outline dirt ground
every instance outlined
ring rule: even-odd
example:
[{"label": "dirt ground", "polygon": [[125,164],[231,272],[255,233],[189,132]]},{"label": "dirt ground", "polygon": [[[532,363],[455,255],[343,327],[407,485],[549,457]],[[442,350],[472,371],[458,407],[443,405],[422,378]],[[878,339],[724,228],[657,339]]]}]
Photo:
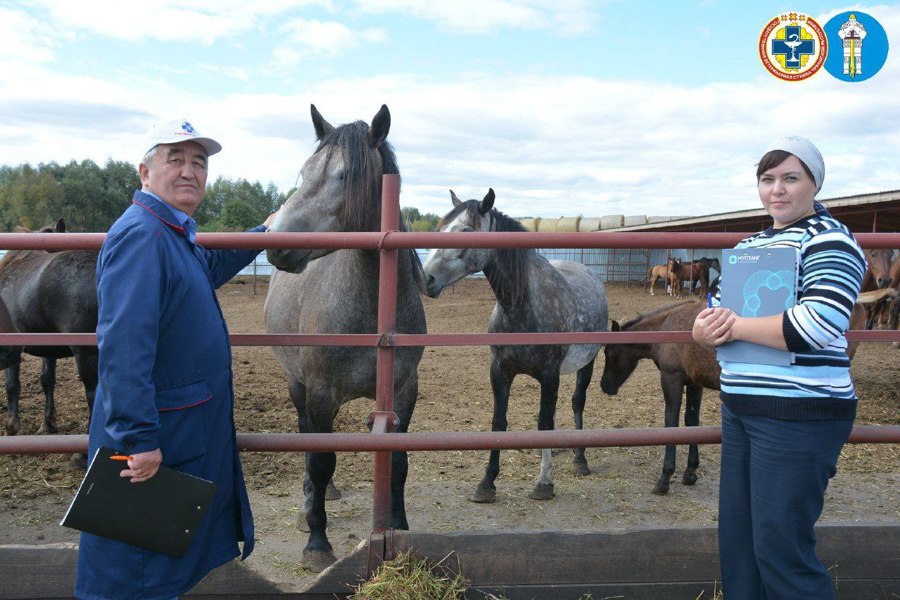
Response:
[{"label": "dirt ground", "polygon": [[[716,520],[719,446],[703,446],[697,485],[684,487],[679,479],[686,462],[686,449],[680,446],[671,491],[664,497],[650,493],[661,469],[662,447],[587,449],[592,475],[578,478],[569,471],[570,452],[563,452],[555,458],[555,498],[542,503],[527,499],[539,470],[539,457],[531,451],[503,451],[496,501],[488,506],[467,501],[484,472],[487,451],[411,453],[406,498],[410,528],[421,531],[508,529],[622,529],[650,526],[712,525]],[[307,534],[297,531],[304,457],[283,453],[245,453],[243,459],[256,524],[257,548],[245,565],[255,569],[286,591],[301,591],[315,576],[298,565]],[[0,544],[39,544],[77,541],[77,533],[57,526],[82,476],[65,455],[0,455]],[[487,347],[428,347],[420,366],[420,394],[410,431],[489,431],[492,407]],[[845,446],[837,475],[830,485],[822,522],[900,522],[900,445],[881,444]],[[234,360],[237,428],[244,432],[296,432],[296,415],[287,395],[284,376],[268,347],[235,347]],[[608,397],[599,390],[603,359],[598,360],[585,411],[585,428],[662,427],[663,405],[658,373],[652,362],[644,360],[616,397]],[[328,504],[329,536],[338,557],[349,554],[371,532],[372,455],[364,453],[339,453],[335,481],[344,497]],[[900,424],[900,352],[887,343],[863,344],[853,363],[853,374],[861,400],[857,424]],[[484,279],[467,279],[448,290],[438,299],[425,299],[429,333],[484,332],[494,299]],[[244,281],[230,283],[218,292],[232,334],[262,332],[266,280]],[[84,433],[87,410],[71,360],[60,361],[57,394],[60,434]],[[624,320],[673,301],[661,294],[651,298],[639,285],[612,285],[607,290],[611,318]],[[536,429],[539,389],[535,381],[520,376],[513,386],[509,415],[510,430]],[[40,361],[29,357],[23,368],[22,418],[24,435],[37,432],[44,403],[38,379]],[[363,432],[372,402],[361,398],[345,406],[338,415],[336,431]],[[575,376],[567,376],[561,385],[557,427],[573,428],[569,404]],[[701,425],[716,425],[721,421],[716,393],[707,391],[701,414]]]}]

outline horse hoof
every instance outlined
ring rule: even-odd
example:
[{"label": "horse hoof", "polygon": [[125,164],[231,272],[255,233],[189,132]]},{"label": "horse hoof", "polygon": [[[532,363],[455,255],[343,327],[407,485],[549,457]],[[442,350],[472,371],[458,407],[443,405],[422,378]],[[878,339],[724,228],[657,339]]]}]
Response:
[{"label": "horse hoof", "polygon": [[336,558],[332,551],[308,551],[304,550],[301,560],[301,566],[313,572],[318,573],[324,570],[336,562]]},{"label": "horse hoof", "polygon": [[325,497],[326,500],[329,501],[337,500],[341,498],[341,493],[337,487],[330,480],[326,488]]},{"label": "horse hoof", "polygon": [[21,428],[20,424],[12,421],[7,423],[5,428],[5,432],[7,436],[14,436],[18,434]]},{"label": "horse hoof", "polygon": [[652,493],[656,495],[666,495],[669,490],[669,484],[662,484],[658,483],[653,487]]},{"label": "horse hoof", "polygon": [[58,430],[55,425],[48,425],[47,423],[43,423],[37,432],[37,435],[49,435],[56,434]]},{"label": "horse hoof", "polygon": [[573,459],[572,464],[572,469],[573,473],[577,476],[587,476],[591,474],[591,471],[586,460],[584,459]]},{"label": "horse hoof", "polygon": [[495,499],[496,493],[496,489],[487,489],[479,487],[470,499],[470,501],[477,503],[492,503]]},{"label": "horse hoof", "polygon": [[76,453],[69,456],[69,466],[72,468],[82,470],[86,470],[88,465],[87,456],[84,454]]},{"label": "horse hoof", "polygon": [[529,495],[529,498],[536,500],[551,500],[554,496],[554,484],[537,484],[534,489]]},{"label": "horse hoof", "polygon": [[697,475],[694,473],[685,473],[682,480],[682,484],[690,486],[695,484],[697,480]]}]

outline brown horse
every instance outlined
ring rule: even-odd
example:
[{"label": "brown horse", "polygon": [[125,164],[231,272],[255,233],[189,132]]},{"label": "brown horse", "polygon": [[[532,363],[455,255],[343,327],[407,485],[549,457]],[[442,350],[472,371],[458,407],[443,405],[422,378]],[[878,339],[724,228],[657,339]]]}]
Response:
[{"label": "brown horse", "polygon": [[[720,369],[714,351],[695,343],[632,343],[628,344],[607,344],[604,349],[605,363],[600,387],[606,394],[615,395],[637,366],[641,359],[651,358],[660,370],[665,407],[665,427],[678,427],[682,398],[686,389],[685,426],[698,426],[703,388],[718,390]],[[705,303],[694,300],[665,307],[637,317],[620,325],[616,320],[611,321],[611,331],[690,331],[697,314],[705,307]],[[665,494],[669,489],[669,483],[675,470],[676,445],[666,445],[662,473],[653,490],[657,494]],[[697,444],[690,444],[688,462],[681,481],[685,485],[693,485],[697,480],[696,471],[699,465],[699,452]]]},{"label": "brown horse", "polygon": [[[92,333],[96,330],[97,316],[97,302],[95,283],[97,252],[75,250],[56,252],[37,250],[17,250],[7,252],[0,264],[0,304],[12,330],[24,333]],[[89,416],[92,407],[97,381],[97,350],[95,346],[37,346],[33,347],[0,347],[0,364],[6,371],[6,389],[8,404],[7,435],[15,435],[20,431],[19,404],[20,387],[19,374],[22,351],[44,358],[41,376],[41,383],[45,393],[45,414],[39,433],[56,433],[56,415],[54,399],[56,359],[74,355],[80,378],[84,386]],[[65,232],[65,222],[60,218],[55,225],[42,229],[41,232]]]},{"label": "brown horse", "polygon": [[[665,404],[665,427],[678,427],[682,398],[686,389],[685,426],[698,426],[703,388],[719,390],[720,368],[714,351],[695,343],[661,343],[606,344],[605,349],[605,363],[600,388],[609,395],[615,395],[634,370],[641,359],[651,358],[659,369]],[[707,304],[699,300],[691,300],[641,315],[621,325],[615,320],[611,321],[611,331],[690,331],[697,315]],[[675,468],[676,445],[666,445],[662,473],[653,490],[657,494],[666,494]],[[681,483],[692,486],[696,481],[696,470],[699,465],[699,451],[697,445],[691,443],[689,447],[688,464]],[[865,323],[865,312],[861,304],[855,304],[850,321],[850,329],[861,329]],[[849,358],[853,357],[860,342],[849,342],[847,351]]]},{"label": "brown horse", "polygon": [[709,263],[698,260],[686,263],[682,261],[674,271],[673,295],[677,297],[683,297],[683,283],[688,281],[690,293],[693,293],[695,284],[699,282],[700,286],[700,295],[705,296],[709,287]]},{"label": "brown horse", "polygon": [[651,296],[655,295],[655,285],[657,280],[662,279],[666,282],[667,290],[674,288],[675,278],[674,274],[680,267],[680,260],[676,258],[670,258],[666,264],[650,267],[647,271],[645,279],[649,286]]},{"label": "brown horse", "polygon": [[[893,249],[866,249],[865,254],[868,265],[868,269],[864,275],[860,290],[863,293],[875,290],[892,288],[897,289],[900,284],[900,261],[892,261]],[[873,303],[866,305],[867,318],[866,329],[872,329],[877,319],[881,326],[888,317],[890,299],[882,298]]]}]

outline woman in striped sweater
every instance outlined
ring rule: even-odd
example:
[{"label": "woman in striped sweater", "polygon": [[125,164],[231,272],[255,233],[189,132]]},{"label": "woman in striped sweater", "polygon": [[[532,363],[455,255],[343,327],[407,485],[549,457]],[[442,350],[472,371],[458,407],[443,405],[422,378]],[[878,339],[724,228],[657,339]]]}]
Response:
[{"label": "woman in striped sweater", "polygon": [[[864,255],[851,233],[814,199],[824,179],[824,161],[815,146],[805,138],[787,137],[769,146],[757,167],[759,199],[773,220],[772,226],[741,241],[736,248],[781,246],[796,248],[800,267],[796,305],[780,314],[757,318],[741,317],[714,302],[714,307],[702,310],[695,322],[692,335],[697,342],[712,347],[737,339],[793,352],[791,366],[722,362],[721,385],[723,435],[719,503],[719,546],[723,591],[727,599],[834,599],[833,583],[827,571],[815,554],[814,525],[821,513],[828,481],[835,473],[839,454],[851,431],[858,401],[851,378],[845,333],[866,266]],[[729,285],[723,276],[720,287]]]}]

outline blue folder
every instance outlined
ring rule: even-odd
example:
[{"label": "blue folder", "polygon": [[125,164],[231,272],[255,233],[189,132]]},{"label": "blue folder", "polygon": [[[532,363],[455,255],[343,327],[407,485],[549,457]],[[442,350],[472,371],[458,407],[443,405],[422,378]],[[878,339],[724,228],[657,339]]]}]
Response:
[{"label": "blue folder", "polygon": [[[743,317],[763,317],[782,313],[796,304],[798,279],[798,250],[792,247],[770,247],[723,250],[720,304]],[[718,360],[723,361],[787,366],[793,363],[793,353],[744,341],[735,341],[717,346]]]}]

